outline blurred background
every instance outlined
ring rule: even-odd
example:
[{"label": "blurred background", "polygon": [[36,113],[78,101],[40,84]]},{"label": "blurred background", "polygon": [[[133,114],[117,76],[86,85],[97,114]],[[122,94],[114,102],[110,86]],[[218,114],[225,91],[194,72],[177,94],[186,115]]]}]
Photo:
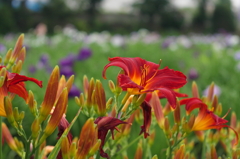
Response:
[{"label": "blurred background", "polygon": [[[39,106],[42,102],[50,73],[55,65],[59,65],[61,74],[70,77],[73,73],[76,79],[69,95],[69,102],[67,114],[67,118],[70,122],[79,108],[74,101],[74,96],[79,96],[83,89],[82,81],[83,75],[87,75],[89,79],[93,77],[101,80],[105,88],[107,99],[113,96],[108,86],[108,80],[104,80],[101,73],[104,67],[108,62],[108,58],[117,56],[126,57],[139,57],[157,63],[162,59],[161,68],[168,67],[182,72],[188,77],[188,83],[180,91],[187,94],[191,97],[191,85],[193,80],[197,82],[200,96],[206,95],[209,84],[215,83],[214,93],[219,97],[219,101],[222,105],[222,117],[231,107],[231,112],[236,112],[239,120],[240,112],[239,98],[240,94],[240,38],[240,0],[234,0],[0,0],[0,55],[4,57],[9,48],[13,48],[18,37],[21,33],[25,34],[24,45],[27,51],[26,59],[21,74],[36,78],[43,81],[43,89],[27,81],[26,86],[32,90]],[[158,126],[153,124],[150,133],[154,131],[158,134],[152,147],[152,154],[157,154],[159,158],[163,158],[167,145],[162,132]],[[30,127],[33,117],[23,100],[19,98],[14,98],[15,105],[25,112],[27,119],[24,119],[24,125],[27,134],[31,134]],[[75,136],[79,135],[81,128],[87,117],[82,114],[70,132]],[[129,136],[129,143],[139,134],[141,124],[134,121],[134,126]],[[107,78],[115,81],[119,69],[115,67],[107,69]],[[134,158],[137,142],[127,151],[129,158]],[[5,146],[5,158],[13,158],[17,155]],[[58,140],[54,137],[48,139],[47,144],[52,145]],[[201,149],[201,143],[194,145],[197,151]],[[12,134],[17,136],[17,132],[11,127]],[[220,148],[217,153],[224,155],[224,151]],[[57,130],[54,135],[57,137]],[[230,118],[229,114],[226,119]]]},{"label": "blurred background", "polygon": [[112,33],[119,33],[126,34],[139,29],[144,28],[153,31],[184,33],[194,32],[209,33],[214,33],[223,31],[227,31],[233,33],[239,33],[240,7],[240,2],[237,0],[159,0],[120,0],[116,1],[108,0],[70,0],[66,1],[62,0],[0,0],[0,9],[1,13],[0,18],[1,23],[0,28],[0,33],[5,34],[11,32],[27,32],[37,27],[40,22],[46,25],[48,30],[48,34],[53,34],[57,26],[58,27],[64,27],[69,24],[73,25],[76,29],[87,32],[102,31],[106,30]]}]

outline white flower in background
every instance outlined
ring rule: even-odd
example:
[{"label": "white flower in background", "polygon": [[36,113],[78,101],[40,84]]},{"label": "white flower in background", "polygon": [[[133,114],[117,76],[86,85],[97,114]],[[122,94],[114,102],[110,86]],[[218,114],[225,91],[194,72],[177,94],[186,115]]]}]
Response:
[{"label": "white flower in background", "polygon": [[125,38],[121,35],[117,34],[117,35],[112,36],[111,40],[111,44],[114,46],[119,47],[121,47],[125,45]]}]

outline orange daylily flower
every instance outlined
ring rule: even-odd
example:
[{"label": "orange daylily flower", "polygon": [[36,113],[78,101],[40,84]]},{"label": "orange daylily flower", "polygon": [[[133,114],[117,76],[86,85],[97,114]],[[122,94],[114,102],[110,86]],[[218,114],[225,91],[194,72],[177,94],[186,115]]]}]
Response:
[{"label": "orange daylily flower", "polygon": [[[37,79],[21,75],[17,74],[18,73],[13,73],[7,72],[5,80],[2,86],[1,88],[0,86],[0,116],[6,116],[6,113],[4,107],[4,97],[8,95],[8,92],[16,94],[22,98],[27,102],[28,102],[28,93],[25,87],[25,81],[31,81],[35,83],[40,87],[42,87],[42,81],[38,81]],[[6,66],[0,66],[0,70],[4,67]]]},{"label": "orange daylily flower", "polygon": [[236,136],[236,143],[238,143],[238,135],[236,131],[231,127],[225,124],[229,121],[222,118],[221,118],[214,114],[213,111],[208,110],[208,107],[201,99],[197,98],[185,98],[187,99],[183,99],[180,101],[180,105],[186,104],[185,110],[186,109],[187,114],[191,113],[194,109],[198,108],[199,110],[199,112],[195,119],[194,123],[191,128],[192,131],[198,131],[212,129],[220,129],[224,127],[227,127],[231,129],[235,132]]},{"label": "orange daylily flower", "polygon": [[183,86],[187,83],[185,75],[179,71],[176,71],[167,67],[163,69],[159,69],[160,64],[156,64],[145,60],[138,57],[133,58],[117,57],[109,58],[110,63],[105,66],[102,75],[106,80],[106,71],[108,67],[112,66],[116,66],[122,68],[125,74],[118,74],[118,80],[119,86],[125,91],[129,92],[131,94],[141,94],[151,92],[158,90],[159,92],[159,96],[167,98],[171,106],[175,109],[176,103],[176,92],[172,89],[177,89]]}]

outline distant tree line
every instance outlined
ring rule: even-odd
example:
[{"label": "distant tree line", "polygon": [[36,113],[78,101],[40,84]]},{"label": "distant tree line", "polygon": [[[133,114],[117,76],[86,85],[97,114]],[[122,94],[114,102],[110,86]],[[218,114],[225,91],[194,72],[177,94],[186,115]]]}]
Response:
[{"label": "distant tree line", "polygon": [[[228,32],[236,32],[237,26],[237,22],[232,9],[232,5],[230,0],[198,0],[198,6],[196,10],[189,14],[192,14],[190,23],[186,25],[186,12],[175,7],[171,4],[169,0],[137,0],[132,6],[133,10],[132,13],[126,14],[112,14],[111,16],[121,17],[123,18],[108,19],[108,14],[103,12],[100,7],[102,0],[73,0],[75,3],[73,9],[67,6],[68,1],[60,0],[50,0],[48,3],[44,4],[40,11],[33,11],[26,7],[27,0],[19,0],[19,7],[13,7],[14,0],[0,0],[0,34],[5,34],[11,32],[25,32],[29,31],[29,28],[35,28],[40,22],[46,24],[48,28],[48,33],[54,33],[54,26],[64,26],[68,24],[74,25],[77,29],[88,32],[108,30],[112,32],[128,33],[137,30],[141,28],[145,28],[152,31],[169,31],[184,32],[189,31],[211,33],[219,32],[220,30],[224,30]],[[213,3],[213,11],[206,10],[209,3]],[[131,20],[128,18],[134,18]]]}]

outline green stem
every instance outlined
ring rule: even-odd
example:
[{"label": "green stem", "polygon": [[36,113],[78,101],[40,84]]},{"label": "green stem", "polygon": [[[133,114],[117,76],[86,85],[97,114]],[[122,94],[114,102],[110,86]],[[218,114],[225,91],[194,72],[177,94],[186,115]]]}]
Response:
[{"label": "green stem", "polygon": [[121,154],[122,154],[122,152],[128,148],[141,138],[142,138],[142,135],[140,135],[136,138],[130,143],[124,147],[119,151],[112,156],[112,158],[113,158],[118,155]]},{"label": "green stem", "polygon": [[0,125],[1,123],[0,130],[0,159],[2,158],[2,117],[0,115]]},{"label": "green stem", "polygon": [[[204,135],[203,145],[202,146],[201,159],[205,159],[206,157],[206,138]],[[206,136],[208,136],[209,132],[208,130],[206,133]]]}]

